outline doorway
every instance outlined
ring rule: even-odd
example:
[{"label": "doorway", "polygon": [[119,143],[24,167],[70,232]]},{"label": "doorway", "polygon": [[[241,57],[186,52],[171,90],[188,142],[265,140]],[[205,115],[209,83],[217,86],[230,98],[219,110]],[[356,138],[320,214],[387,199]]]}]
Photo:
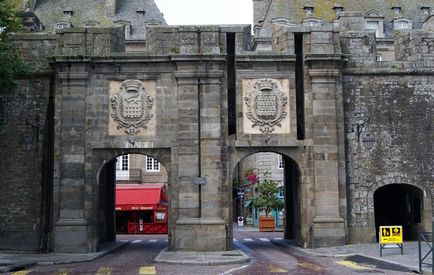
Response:
[{"label": "doorway", "polygon": [[417,234],[422,222],[423,204],[423,191],[417,187],[407,184],[391,184],[379,188],[374,194],[374,207],[375,215],[376,237],[378,241],[379,226],[400,225],[403,227],[403,234],[404,240],[409,241],[417,240]]}]

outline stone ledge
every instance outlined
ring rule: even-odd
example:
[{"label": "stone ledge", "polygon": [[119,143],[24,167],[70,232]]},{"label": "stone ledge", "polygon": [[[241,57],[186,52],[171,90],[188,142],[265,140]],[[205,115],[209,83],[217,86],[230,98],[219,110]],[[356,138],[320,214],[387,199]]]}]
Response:
[{"label": "stone ledge", "polygon": [[165,248],[158,254],[154,261],[160,263],[178,264],[193,265],[222,265],[233,264],[246,263],[250,262],[250,257],[246,254],[240,250],[219,251],[207,252],[185,251],[169,251]]}]

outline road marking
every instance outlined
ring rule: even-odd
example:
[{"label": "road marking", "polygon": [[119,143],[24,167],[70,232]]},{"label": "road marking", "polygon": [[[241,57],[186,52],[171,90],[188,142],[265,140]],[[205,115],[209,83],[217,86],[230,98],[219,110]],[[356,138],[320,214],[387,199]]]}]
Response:
[{"label": "road marking", "polygon": [[260,238],[258,239],[264,242],[267,242],[271,241],[267,238]]},{"label": "road marking", "polygon": [[235,242],[237,242],[239,241],[235,238],[233,238],[234,243]]},{"label": "road marking", "polygon": [[318,272],[323,272],[327,270],[323,267],[316,264],[311,263],[307,262],[300,262],[296,264],[305,268]]},{"label": "road marking", "polygon": [[25,275],[33,271],[29,270],[24,270],[22,271],[18,271],[11,274],[12,275]]},{"label": "road marking", "polygon": [[112,271],[112,268],[106,267],[100,267],[96,273],[95,275],[110,275]]},{"label": "road marking", "polygon": [[153,239],[149,240],[149,242],[157,242],[157,240],[156,239]]},{"label": "road marking", "polygon": [[283,238],[279,237],[277,237],[272,239],[276,240],[283,240]]},{"label": "road marking", "polygon": [[135,240],[131,242],[133,243],[133,244],[142,242],[142,240]]},{"label": "road marking", "polygon": [[165,239],[165,242],[168,242],[168,239]]},{"label": "road marking", "polygon": [[347,260],[342,260],[344,261],[337,261],[336,263],[340,265],[342,265],[348,267],[352,269],[360,270],[364,270],[371,269],[371,268],[364,266],[362,266],[358,264],[355,262]]},{"label": "road marking", "polygon": [[68,269],[60,269],[55,273],[53,274],[55,275],[67,275],[70,270]]},{"label": "road marking", "polygon": [[244,241],[253,242],[253,239],[249,238],[245,238],[243,239]]},{"label": "road marking", "polygon": [[273,273],[286,273],[289,271],[284,269],[283,268],[271,266],[270,268],[270,272]]},{"label": "road marking", "polygon": [[140,267],[139,272],[140,275],[154,275],[156,274],[156,270],[155,266],[143,266],[145,267]]},{"label": "road marking", "polygon": [[235,268],[228,270],[221,274],[222,275],[230,275],[233,273],[231,272],[237,271],[243,269],[247,267],[249,267],[249,265],[243,265],[243,266],[236,268]]}]

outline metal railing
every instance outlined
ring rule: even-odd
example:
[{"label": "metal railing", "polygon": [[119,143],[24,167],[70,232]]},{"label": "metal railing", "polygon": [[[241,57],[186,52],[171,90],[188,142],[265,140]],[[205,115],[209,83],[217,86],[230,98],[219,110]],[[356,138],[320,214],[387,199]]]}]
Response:
[{"label": "metal railing", "polygon": [[142,170],[140,169],[131,169],[127,170],[116,170],[116,180],[120,180],[141,181],[142,179]]},{"label": "metal railing", "polygon": [[[419,273],[423,275],[423,264],[429,264],[429,263],[425,261],[430,254],[431,254],[432,260],[431,264],[432,266],[432,272],[434,275],[434,258],[432,238],[432,232],[419,232],[418,235],[418,241],[419,261]],[[425,243],[429,250],[423,256],[422,247]]]}]

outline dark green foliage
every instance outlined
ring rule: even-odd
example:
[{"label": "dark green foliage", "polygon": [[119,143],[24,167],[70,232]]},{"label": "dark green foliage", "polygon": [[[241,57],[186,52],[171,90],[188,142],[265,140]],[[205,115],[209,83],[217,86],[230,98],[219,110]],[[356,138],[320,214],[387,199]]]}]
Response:
[{"label": "dark green foliage", "polygon": [[279,210],[283,209],[284,205],[284,201],[278,198],[275,194],[279,192],[279,188],[277,182],[270,180],[266,179],[260,181],[258,185],[259,196],[253,199],[253,206],[257,209],[265,211],[267,218],[269,213],[273,210]]},{"label": "dark green foliage", "polygon": [[23,72],[25,67],[9,38],[11,32],[15,32],[20,30],[22,25],[21,20],[17,15],[17,12],[14,8],[13,1],[9,0],[0,0],[0,92],[10,91],[14,89],[16,85],[14,80],[16,75]]}]

